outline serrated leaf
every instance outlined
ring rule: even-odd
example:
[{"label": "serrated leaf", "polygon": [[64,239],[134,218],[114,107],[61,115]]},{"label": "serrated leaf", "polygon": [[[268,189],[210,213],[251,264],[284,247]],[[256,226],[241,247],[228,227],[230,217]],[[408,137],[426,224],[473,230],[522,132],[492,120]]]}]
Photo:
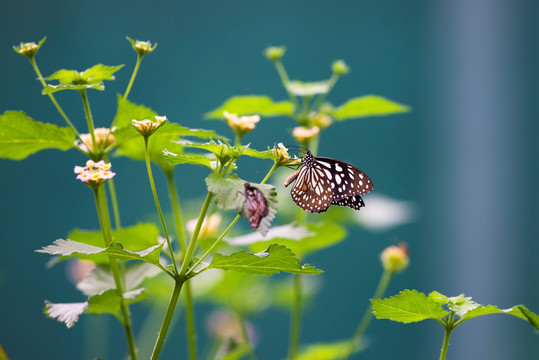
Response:
[{"label": "serrated leaf", "polygon": [[56,149],[64,151],[74,147],[75,133],[71,128],[61,128],[56,125],[39,122],[34,120],[23,112],[17,111],[5,111],[0,117],[0,157],[15,160],[21,160],[39,151],[47,149]]},{"label": "serrated leaf", "polygon": [[440,319],[449,314],[442,307],[442,306],[432,299],[428,299],[426,295],[415,290],[404,290],[397,295],[384,299],[371,299],[372,309],[374,315],[380,319],[388,319],[405,323],[417,322],[427,319]]},{"label": "serrated leaf", "polygon": [[313,275],[323,272],[309,265],[300,265],[299,261],[293,253],[287,248],[281,245],[273,244],[265,251],[255,254],[244,252],[238,252],[228,256],[219,254],[215,254],[213,259],[207,269],[216,268],[226,270],[233,270],[252,274],[269,275],[280,272],[285,272],[298,274]]},{"label": "serrated leaf", "polygon": [[66,90],[75,90],[77,91],[89,89],[93,89],[101,91],[104,91],[105,87],[103,83],[98,83],[96,84],[83,84],[85,85],[77,84],[56,85],[48,84],[42,91],[43,95],[51,94],[59,91]]},{"label": "serrated leaf", "polygon": [[472,318],[485,315],[496,314],[508,314],[519,318],[527,321],[539,331],[539,316],[532,312],[522,305],[518,305],[508,309],[500,309],[496,306],[490,305],[482,306],[484,305],[479,305],[476,307],[468,311],[461,317],[462,321],[468,320]]},{"label": "serrated leaf", "polygon": [[159,254],[164,244],[164,241],[147,249],[136,252],[125,249],[118,243],[113,243],[107,248],[98,247],[71,240],[58,239],[52,244],[35,251],[37,252],[52,255],[59,255],[64,257],[68,257],[72,255],[76,255],[76,257],[94,260],[97,258],[96,255],[105,255],[108,257],[118,258],[122,260],[139,260],[147,262],[160,267],[159,260]]},{"label": "serrated leaf", "polygon": [[367,95],[365,96],[357,97],[349,100],[339,107],[327,112],[337,120],[345,120],[355,118],[359,118],[371,116],[381,116],[401,113],[410,112],[410,107],[400,104],[379,96],[371,95]]},{"label": "serrated leaf", "polygon": [[270,151],[272,150],[260,151],[254,149],[248,148],[242,152],[242,155],[262,159],[266,159],[277,160],[280,158],[279,157],[275,155]]},{"label": "serrated leaf", "polygon": [[449,298],[447,296],[440,293],[436,291],[432,291],[434,292],[429,293],[428,298],[433,300],[439,304],[441,305],[445,305],[449,302]]},{"label": "serrated leaf", "polygon": [[[343,359],[347,358],[350,348],[350,340],[345,340],[343,341],[339,341],[328,343],[318,343],[312,344],[302,347],[301,351],[297,357],[297,360],[336,360]],[[353,353],[357,353],[365,347],[360,345],[359,347],[355,349]]]},{"label": "serrated leaf", "polygon": [[212,164],[216,160],[205,155],[197,154],[183,153],[185,154],[177,154],[169,151],[166,148],[163,152],[164,160],[168,163],[172,165],[185,164],[199,165],[203,165],[207,167],[211,170],[213,170]]},{"label": "serrated leaf", "polygon": [[113,66],[107,66],[102,64],[98,64],[81,72],[74,70],[70,70],[62,69],[57,71],[45,79],[48,80],[58,80],[61,85],[82,85],[101,84],[105,80],[114,80],[115,78],[113,74],[125,65]]},{"label": "serrated leaf", "polygon": [[88,302],[74,303],[52,303],[48,301],[45,301],[45,313],[50,317],[66,324],[67,328],[73,327],[80,317],[84,311],[88,309]]},{"label": "serrated leaf", "polygon": [[299,258],[303,258],[307,255],[334,245],[338,243],[344,239],[346,235],[345,229],[336,223],[323,221],[322,222],[310,223],[304,226],[300,226],[294,223],[271,228],[265,238],[255,233],[241,236],[225,240],[232,245],[248,245],[252,251],[260,251],[268,247],[271,243],[275,243],[283,245],[292,250]]},{"label": "serrated leaf", "polygon": [[257,114],[264,117],[285,116],[292,116],[294,108],[293,104],[289,101],[274,102],[269,96],[249,95],[247,96],[235,96],[228,99],[219,107],[209,112],[204,115],[206,119],[223,119],[223,112],[227,111],[234,114],[243,115]]}]

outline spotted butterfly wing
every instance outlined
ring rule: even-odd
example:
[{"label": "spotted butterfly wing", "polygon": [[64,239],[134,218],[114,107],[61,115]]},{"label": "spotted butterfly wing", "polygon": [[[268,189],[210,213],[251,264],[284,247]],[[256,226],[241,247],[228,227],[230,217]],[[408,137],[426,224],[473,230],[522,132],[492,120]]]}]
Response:
[{"label": "spotted butterfly wing", "polygon": [[372,182],[368,176],[360,170],[353,166],[344,162],[330,158],[320,157],[314,157],[311,152],[307,150],[303,159],[300,170],[287,178],[284,186],[288,186],[291,182],[296,181],[291,191],[291,196],[294,202],[301,208],[308,211],[318,213],[326,211],[330,205],[346,206],[358,210],[364,205],[363,201],[359,195],[365,194],[371,191],[373,187]]}]

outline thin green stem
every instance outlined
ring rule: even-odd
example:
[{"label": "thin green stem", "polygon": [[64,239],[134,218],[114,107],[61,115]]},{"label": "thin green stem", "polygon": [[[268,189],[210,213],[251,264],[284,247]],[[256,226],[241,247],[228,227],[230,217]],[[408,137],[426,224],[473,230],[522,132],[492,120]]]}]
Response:
[{"label": "thin green stem", "polygon": [[[80,139],[80,135],[76,128],[75,127],[71,122],[59,104],[56,100],[53,94],[47,94],[49,97],[51,101],[64,120],[65,120],[69,127],[71,127]],[[40,71],[34,58],[35,57],[30,57],[30,61],[35,72],[43,87],[44,88],[48,87]]]},{"label": "thin green stem", "polygon": [[[371,306],[369,305],[362,318],[352,338],[349,343],[349,348],[344,360],[348,359],[354,352],[360,344],[361,340],[369,325],[373,317],[371,310]],[[384,270],[377,287],[375,292],[372,298],[377,299],[382,298],[388,286],[392,276],[393,272],[388,270]]]},{"label": "thin green stem", "polygon": [[81,89],[80,92],[83,104],[86,117],[89,131],[92,141],[92,148],[97,151],[97,142],[95,136],[94,125],[89,103],[87,95],[86,89]]},{"label": "thin green stem", "polygon": [[241,144],[242,139],[242,135],[238,132],[237,133],[236,131],[235,136],[234,146]]},{"label": "thin green stem", "polygon": [[169,251],[173,265],[175,274],[178,274],[178,271],[174,254],[171,244],[169,235],[159,201],[157,194],[152,172],[151,167],[149,151],[149,146],[148,142],[149,138],[145,136],[144,138],[145,150],[145,158],[148,176],[151,188],[155,203],[160,219]]},{"label": "thin green stem", "polygon": [[176,279],[173,291],[167,307],[164,319],[158,334],[158,338],[157,339],[150,360],[156,360],[158,359],[164,343],[173,315],[176,306],[181,290],[184,280]]},{"label": "thin green stem", "polygon": [[[114,219],[115,224],[115,228],[116,230],[120,230],[121,229],[121,225],[119,208],[117,196],[114,183],[113,178],[112,178],[107,181],[108,184],[111,201]],[[107,154],[105,154],[104,159],[106,163],[110,162],[109,158]]]},{"label": "thin green stem", "polygon": [[294,277],[293,302],[292,307],[291,328],[290,333],[289,356],[289,360],[294,360],[297,358],[300,340],[301,321],[302,307],[302,275],[296,273]]},{"label": "thin green stem", "polygon": [[287,73],[280,59],[278,59],[273,61],[282,83],[289,96],[290,99],[294,105],[295,109],[296,112],[298,108],[298,100],[297,96],[292,93],[288,90],[288,86],[287,86],[290,81]]},{"label": "thin green stem", "polygon": [[[137,360],[137,351],[134,340],[134,334],[132,328],[131,317],[128,305],[125,302],[123,298],[124,288],[121,272],[117,262],[114,258],[109,258],[109,261],[116,288],[120,296],[120,306],[123,317],[123,321],[122,322],[126,336],[131,360]],[[112,241],[111,237],[110,220],[108,220],[108,211],[106,208],[106,202],[99,201],[102,196],[98,193],[104,193],[104,188],[99,189],[94,189],[94,197],[99,220],[102,231],[104,241],[106,246],[110,246]]]},{"label": "thin green stem", "polygon": [[[171,205],[173,213],[177,237],[182,255],[185,254],[186,248],[184,228],[178,192],[174,180],[173,173],[173,169],[168,169],[165,173],[167,180]],[[195,319],[193,302],[190,283],[186,282],[184,292],[186,316],[186,322],[187,338],[189,353],[189,360],[197,360],[196,336]]]},{"label": "thin green stem", "polygon": [[439,360],[445,360],[446,358],[447,353],[448,349],[450,336],[452,331],[454,328],[454,323],[453,325],[454,318],[454,314],[455,313],[451,312],[449,317],[446,322],[444,326],[445,330],[443,342]]},{"label": "thin green stem", "polygon": [[196,245],[200,231],[213,196],[213,193],[209,192],[208,193],[204,202],[200,213],[194,230],[185,255],[183,259],[182,265],[179,273],[180,277],[184,277],[188,270],[189,264],[193,255]]},{"label": "thin green stem", "polygon": [[236,310],[237,319],[239,324],[241,333],[245,343],[248,347],[249,348],[248,359],[251,360],[256,360],[257,358],[253,347],[249,338],[245,319],[244,319],[242,314],[241,311]]},{"label": "thin green stem", "polygon": [[331,77],[328,81],[328,91],[325,93],[319,95],[314,102],[311,108],[314,111],[318,112],[322,106],[323,102],[336,83],[340,77],[340,75],[336,73],[333,73]]}]

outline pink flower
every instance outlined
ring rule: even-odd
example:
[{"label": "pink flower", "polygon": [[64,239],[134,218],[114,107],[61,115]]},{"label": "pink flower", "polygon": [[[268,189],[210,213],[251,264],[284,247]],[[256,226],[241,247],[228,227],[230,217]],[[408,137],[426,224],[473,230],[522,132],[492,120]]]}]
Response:
[{"label": "pink flower", "polygon": [[77,175],[76,179],[81,181],[87,185],[95,189],[108,179],[110,179],[116,175],[114,172],[110,171],[111,165],[110,163],[106,163],[102,160],[96,163],[92,160],[88,160],[85,167],[75,166],[74,171]]}]

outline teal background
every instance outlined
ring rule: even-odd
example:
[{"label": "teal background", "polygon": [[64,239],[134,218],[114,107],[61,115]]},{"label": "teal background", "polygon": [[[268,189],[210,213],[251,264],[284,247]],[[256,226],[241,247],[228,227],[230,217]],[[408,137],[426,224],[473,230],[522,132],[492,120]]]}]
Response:
[{"label": "teal background", "polygon": [[[385,246],[401,240],[410,243],[411,267],[392,281],[387,295],[406,288],[456,295],[463,293],[481,303],[509,307],[520,303],[539,313],[538,175],[539,33],[539,3],[530,1],[474,0],[440,1],[200,1],[196,2],[96,1],[3,1],[0,14],[0,110],[23,110],[36,120],[64,125],[48,98],[40,95],[41,88],[27,60],[13,53],[11,46],[48,37],[37,58],[42,74],[48,75],[60,68],[83,70],[99,62],[109,65],[127,64],[103,92],[91,92],[90,99],[97,126],[106,126],[116,108],[115,93],[123,92],[136,59],[124,36],[158,43],[157,51],[146,57],[129,99],[151,107],[172,120],[191,127],[216,127],[219,132],[232,135],[223,123],[202,121],[202,115],[235,94],[266,94],[278,100],[287,97],[272,65],[261,54],[268,45],[286,45],[285,65],[292,79],[314,81],[329,77],[331,61],[343,58],[353,70],[338,83],[328,100],[337,105],[356,95],[378,94],[413,107],[411,114],[362,119],[334,125],[325,133],[318,153],[354,163],[370,175],[379,193],[414,202],[419,210],[418,221],[379,234],[352,228],[346,241],[306,260],[324,270],[322,290],[303,315],[302,343],[337,340],[351,336],[372,294],[381,271],[377,256]],[[76,302],[83,299],[67,280],[63,265],[45,271],[46,257],[33,251],[65,235],[75,227],[97,228],[94,205],[88,190],[75,182],[72,167],[85,161],[78,152],[43,151],[21,162],[0,161],[0,221],[3,231],[0,242],[0,342],[11,359],[82,359],[84,334],[102,325],[90,316],[71,329],[42,315],[43,301]],[[524,322],[511,317],[491,316],[468,322],[452,336],[448,359],[532,359],[539,350],[537,332]],[[432,359],[438,356],[443,336],[441,327],[433,321],[407,325],[379,320],[368,329],[370,346],[360,359]],[[153,216],[154,207],[141,164],[118,158],[114,164],[124,225]],[[287,353],[288,314],[272,310],[254,320],[261,340],[256,352],[261,360],[283,359]],[[258,150],[277,142],[291,143],[291,123],[285,118],[264,119],[247,139]],[[189,177],[180,177],[181,197],[187,200],[203,192],[205,170],[189,167]],[[118,323],[110,320],[108,351],[93,354],[115,360],[125,355],[124,335]],[[59,93],[57,98],[73,121],[83,129],[83,114],[78,95]],[[183,328],[179,325],[168,337],[162,359],[183,357]],[[148,308],[135,305],[135,327],[141,323]],[[198,328],[202,331],[207,307],[197,307]],[[265,172],[254,162],[248,176],[262,176]],[[201,334],[199,344],[202,350],[207,342]],[[158,179],[158,187],[164,188],[163,179]]]}]

